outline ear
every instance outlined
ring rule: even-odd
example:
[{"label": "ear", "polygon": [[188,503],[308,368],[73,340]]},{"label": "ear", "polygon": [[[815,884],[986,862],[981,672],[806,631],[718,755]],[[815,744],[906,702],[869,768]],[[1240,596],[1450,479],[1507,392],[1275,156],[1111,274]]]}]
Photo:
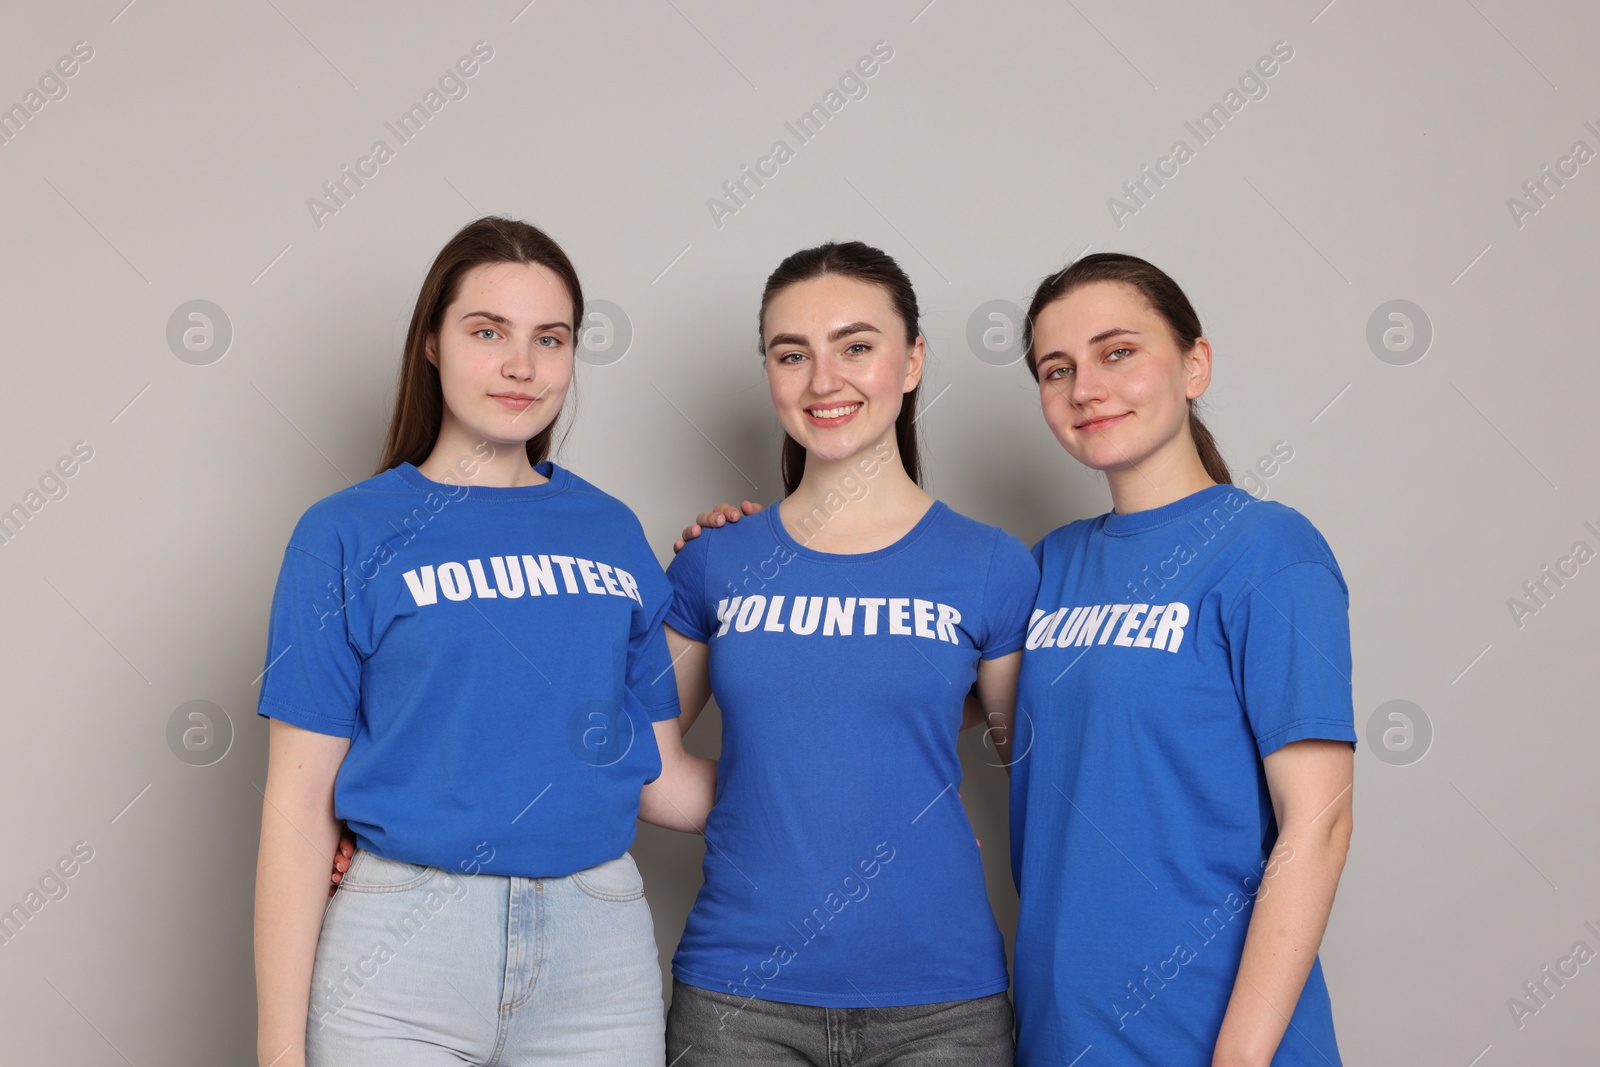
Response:
[{"label": "ear", "polygon": [[1208,340],[1203,337],[1196,339],[1195,344],[1184,357],[1186,371],[1188,376],[1185,393],[1187,399],[1192,400],[1199,398],[1207,389],[1211,380],[1212,360],[1212,350]]},{"label": "ear", "polygon": [[437,368],[439,363],[437,349],[437,341],[438,337],[437,332],[429,332],[425,338],[425,348],[424,346],[425,358]]},{"label": "ear", "polygon": [[908,359],[907,370],[903,387],[903,393],[908,393],[919,385],[922,378],[925,360],[925,338],[919,334],[911,348]]}]

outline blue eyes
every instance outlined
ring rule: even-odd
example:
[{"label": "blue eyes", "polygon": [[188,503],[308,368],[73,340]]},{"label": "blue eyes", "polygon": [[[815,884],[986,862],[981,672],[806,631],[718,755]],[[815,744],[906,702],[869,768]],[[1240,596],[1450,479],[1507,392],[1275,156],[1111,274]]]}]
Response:
[{"label": "blue eyes", "polygon": [[[561,347],[562,341],[561,337],[546,334],[536,339],[535,343],[542,347],[551,348]],[[490,340],[499,336],[497,330],[491,327],[482,327],[472,331],[472,335],[483,340]],[[486,334],[491,335],[490,337],[482,336]]]},{"label": "blue eyes", "polygon": [[[805,353],[798,350],[793,350],[779,355],[774,359],[778,362],[792,365],[807,357]],[[844,349],[844,353],[850,355],[862,355],[871,351],[871,345],[866,342],[857,342],[851,344]]]},{"label": "blue eyes", "polygon": [[[1044,376],[1044,380],[1059,380],[1074,369],[1071,364],[1062,364],[1050,369]],[[1125,347],[1121,347],[1110,351],[1104,357],[1107,362],[1120,362],[1133,354],[1133,349]]]}]

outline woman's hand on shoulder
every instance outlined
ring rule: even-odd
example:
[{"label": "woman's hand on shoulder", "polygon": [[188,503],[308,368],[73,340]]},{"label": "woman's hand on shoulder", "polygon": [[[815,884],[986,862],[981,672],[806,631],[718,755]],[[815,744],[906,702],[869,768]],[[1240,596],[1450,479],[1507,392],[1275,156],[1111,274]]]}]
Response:
[{"label": "woman's hand on shoulder", "polygon": [[745,500],[738,507],[728,504],[717,504],[709,511],[700,514],[693,525],[686,527],[681,536],[674,544],[674,553],[680,551],[688,541],[697,537],[702,533],[704,528],[720,527],[727,522],[736,522],[745,515],[754,515],[764,510],[764,506]]}]

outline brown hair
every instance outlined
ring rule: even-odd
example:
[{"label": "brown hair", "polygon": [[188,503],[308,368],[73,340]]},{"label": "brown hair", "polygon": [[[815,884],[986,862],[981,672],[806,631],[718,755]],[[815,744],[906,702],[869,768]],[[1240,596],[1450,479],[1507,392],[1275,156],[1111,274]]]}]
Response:
[{"label": "brown hair", "polygon": [[[1155,312],[1163,318],[1182,352],[1188,353],[1202,334],[1199,318],[1187,296],[1169,275],[1144,259],[1123,253],[1101,252],[1082,257],[1039,284],[1022,325],[1026,365],[1037,382],[1038,372],[1033,333],[1035,321],[1046,307],[1084,285],[1104,281],[1120,282],[1136,289]],[[1195,400],[1188,401],[1190,432],[1207,475],[1220,484],[1231,483],[1231,474],[1212,435],[1195,411]]]},{"label": "brown hair", "polygon": [[[441,248],[423,282],[412,317],[404,349],[395,404],[378,474],[404,463],[421,464],[435,446],[442,424],[444,404],[438,369],[426,356],[427,336],[440,328],[444,312],[456,298],[464,275],[476,266],[500,262],[545,266],[562,280],[571,298],[574,345],[584,306],[580,283],[574,267],[560,246],[543,231],[522,221],[488,215],[466,225]],[[558,418],[525,444],[529,462],[536,465],[548,459]]]},{"label": "brown hair", "polygon": [[[882,251],[858,241],[836,243],[831,242],[790,254],[768,277],[763,293],[758,324],[761,352],[765,352],[764,325],[767,306],[778,292],[797,283],[833,273],[880,286],[888,293],[892,305],[904,324],[907,343],[913,345],[920,334],[917,298],[909,278],[893,258]],[[920,384],[905,394],[895,428],[897,448],[907,475],[921,486],[920,451],[915,421]],[[786,494],[796,491],[805,470],[806,449],[785,433],[780,462]]]}]

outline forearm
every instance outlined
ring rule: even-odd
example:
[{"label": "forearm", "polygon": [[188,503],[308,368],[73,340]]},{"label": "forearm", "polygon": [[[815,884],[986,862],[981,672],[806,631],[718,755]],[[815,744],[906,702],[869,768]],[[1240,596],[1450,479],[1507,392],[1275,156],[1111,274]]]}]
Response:
[{"label": "forearm", "polygon": [[671,758],[664,758],[662,774],[654,781],[644,786],[641,792],[640,820],[669,829],[692,833],[703,833],[707,818],[715,800],[716,780],[716,761],[681,751]]},{"label": "forearm", "polygon": [[313,964],[324,910],[328,902],[328,866],[339,836],[330,802],[325,812],[314,806],[289,806],[285,797],[274,796],[270,781],[263,816],[256,885],[255,930],[255,956],[258,1010],[258,1062],[275,1067],[299,1067],[303,1062]]},{"label": "forearm", "polygon": [[1014,725],[1014,709],[1008,707],[1002,711],[991,712],[986,715],[987,735],[994,745],[997,757],[1008,775],[1011,771],[1012,761],[1012,732]]},{"label": "forearm", "polygon": [[1281,833],[1255,899],[1238,972],[1215,1047],[1213,1067],[1265,1067],[1270,1064],[1286,1030],[1320,946],[1348,850],[1349,824],[1341,821],[1329,826],[1288,827]]},{"label": "forearm", "polygon": [[989,660],[980,661],[974,692],[986,727],[984,736],[993,744],[1000,763],[1009,775],[1012,762],[1012,734],[1015,723],[1016,689],[1022,654],[1018,651]]}]

